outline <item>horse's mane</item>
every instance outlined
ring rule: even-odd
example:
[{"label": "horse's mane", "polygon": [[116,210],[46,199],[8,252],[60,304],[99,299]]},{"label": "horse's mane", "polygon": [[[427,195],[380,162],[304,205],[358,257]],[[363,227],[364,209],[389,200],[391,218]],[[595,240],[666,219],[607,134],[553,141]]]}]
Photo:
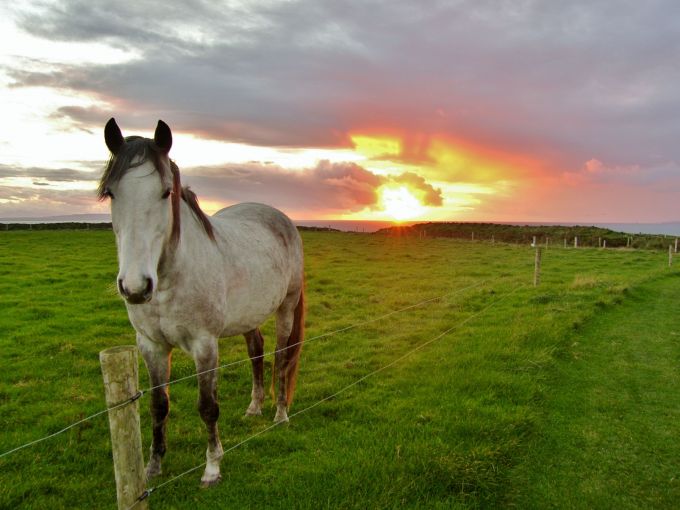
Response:
[{"label": "horse's mane", "polygon": [[[165,166],[161,165],[161,151],[153,140],[137,136],[125,137],[125,142],[117,153],[110,157],[98,186],[97,195],[100,200],[105,199],[108,193],[108,188],[120,180],[128,169],[137,167],[150,160],[163,180],[166,176]],[[179,231],[179,198],[184,201],[199,221],[209,238],[214,241],[215,237],[213,228],[208,217],[200,208],[196,194],[187,187],[182,187],[180,183],[179,169],[175,162],[170,159],[170,166],[172,177],[174,198],[173,207],[173,227],[172,238],[178,241]],[[137,161],[132,163],[137,157]]]}]

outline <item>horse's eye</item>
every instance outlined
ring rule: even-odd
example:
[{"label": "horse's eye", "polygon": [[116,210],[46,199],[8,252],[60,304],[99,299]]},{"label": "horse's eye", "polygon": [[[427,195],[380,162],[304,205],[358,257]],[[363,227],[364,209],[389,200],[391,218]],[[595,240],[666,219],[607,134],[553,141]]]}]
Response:
[{"label": "horse's eye", "polygon": [[172,190],[168,189],[163,193],[162,197],[163,199],[167,199],[170,195]]},{"label": "horse's eye", "polygon": [[115,198],[112,192],[108,189],[107,188],[104,192],[104,196],[109,197],[107,198],[113,199]]}]

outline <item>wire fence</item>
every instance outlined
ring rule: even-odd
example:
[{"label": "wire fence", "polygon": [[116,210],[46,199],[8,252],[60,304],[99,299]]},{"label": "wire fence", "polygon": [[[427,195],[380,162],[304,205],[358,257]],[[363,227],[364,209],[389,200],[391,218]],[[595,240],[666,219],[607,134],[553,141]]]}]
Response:
[{"label": "wire fence", "polygon": [[[506,293],[482,309],[430,339],[421,343],[401,356],[357,379],[333,393],[290,415],[289,420],[305,413],[334,398],[377,374],[382,372],[435,342],[480,316],[526,285],[520,284],[512,290]],[[127,509],[130,510],[146,499],[153,493],[206,466],[207,460],[153,487],[147,489],[138,497],[136,502]],[[286,422],[275,422],[265,428],[224,450],[225,455],[234,450]],[[433,301],[439,298],[434,298],[427,301]],[[396,311],[386,315],[393,315]],[[378,319],[366,322],[374,322]]]},{"label": "wire fence", "polygon": [[[135,395],[129,399],[113,406],[98,411],[88,416],[68,425],[57,431],[11,449],[0,454],[0,459],[27,448],[56,437],[86,422],[92,420],[135,401],[156,389],[169,386],[174,384],[196,378],[204,374],[225,369],[231,367],[249,362],[252,360],[274,355],[296,346],[304,342],[299,342],[279,349],[264,353],[252,358],[248,357],[224,364],[214,368],[192,374],[141,390]],[[406,306],[388,313],[328,332],[304,340],[305,344],[318,340],[340,334],[344,332],[386,319],[394,315],[401,313],[447,298],[501,279],[501,278],[484,280],[462,288]]]}]

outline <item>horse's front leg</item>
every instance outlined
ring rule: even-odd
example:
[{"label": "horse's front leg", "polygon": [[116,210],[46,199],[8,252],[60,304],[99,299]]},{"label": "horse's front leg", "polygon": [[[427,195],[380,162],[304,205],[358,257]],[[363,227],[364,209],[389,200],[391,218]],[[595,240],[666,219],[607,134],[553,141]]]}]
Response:
[{"label": "horse's front leg", "polygon": [[169,381],[170,371],[171,347],[154,342],[141,334],[137,334],[137,343],[146,365],[150,379],[150,383],[153,388],[151,396],[151,411],[153,426],[151,453],[146,469],[147,480],[161,473],[161,462],[166,450],[166,424],[169,411],[169,396],[168,387],[164,385]]},{"label": "horse's front leg", "polygon": [[221,479],[220,470],[220,462],[223,455],[223,451],[219,436],[217,423],[219,416],[219,406],[217,398],[217,378],[218,350],[216,338],[204,338],[196,341],[192,354],[195,362],[198,375],[199,389],[198,407],[200,415],[206,425],[208,436],[208,446],[206,454],[206,467],[200,482],[204,488],[218,483]]},{"label": "horse's front leg", "polygon": [[258,327],[257,328],[244,334],[246,340],[249,356],[251,360],[253,376],[252,381],[251,402],[246,411],[246,416],[261,415],[264,401],[263,372],[263,362],[264,340]]}]

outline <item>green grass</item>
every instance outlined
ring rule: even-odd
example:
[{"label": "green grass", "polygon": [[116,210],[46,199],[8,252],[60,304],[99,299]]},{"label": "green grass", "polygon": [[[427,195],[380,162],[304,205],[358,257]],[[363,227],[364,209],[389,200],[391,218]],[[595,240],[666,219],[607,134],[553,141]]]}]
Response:
[{"label": "green grass", "polygon": [[680,279],[674,276],[636,287],[621,306],[597,317],[578,335],[574,335],[554,376],[545,403],[545,417],[539,421],[540,433],[527,446],[526,456],[513,475],[515,488],[508,496],[507,504],[521,508],[676,508],[680,497],[680,444],[677,440],[677,428],[680,421],[680,377],[678,369],[680,358],[680,317],[676,300],[680,290]]},{"label": "green grass", "polygon": [[[291,413],[307,407],[389,363],[455,325],[462,324],[446,336],[334,398],[228,453],[222,462],[223,482],[212,490],[198,490],[199,470],[153,493],[152,508],[432,508],[487,507],[534,498],[518,481],[531,478],[529,447],[538,450],[548,433],[553,395],[563,390],[559,377],[572,357],[574,339],[587,332],[593,318],[630,306],[640,286],[664,283],[666,253],[652,251],[551,249],[544,253],[542,285],[532,288],[533,253],[528,247],[438,239],[392,238],[334,233],[305,232],[308,339],[446,293],[443,299],[340,334],[308,342],[303,349],[298,389]],[[0,452],[54,431],[105,406],[97,353],[110,346],[134,343],[134,333],[113,287],[117,270],[112,232],[9,232],[0,235]],[[101,417],[48,441],[0,460],[0,508],[115,508],[115,491],[106,418]],[[196,409],[196,384],[194,379],[173,385],[164,472],[154,486],[204,461],[205,433]],[[243,418],[250,394],[250,368],[248,362],[220,372],[221,435],[224,449],[271,425],[273,408],[261,418]],[[243,338],[221,339],[221,363],[246,358]],[[193,361],[178,351],[173,360],[173,379],[194,373]],[[150,444],[150,419],[142,410],[144,453]],[[272,321],[263,328],[268,350],[272,348]],[[141,386],[148,386],[143,368]]]}]

